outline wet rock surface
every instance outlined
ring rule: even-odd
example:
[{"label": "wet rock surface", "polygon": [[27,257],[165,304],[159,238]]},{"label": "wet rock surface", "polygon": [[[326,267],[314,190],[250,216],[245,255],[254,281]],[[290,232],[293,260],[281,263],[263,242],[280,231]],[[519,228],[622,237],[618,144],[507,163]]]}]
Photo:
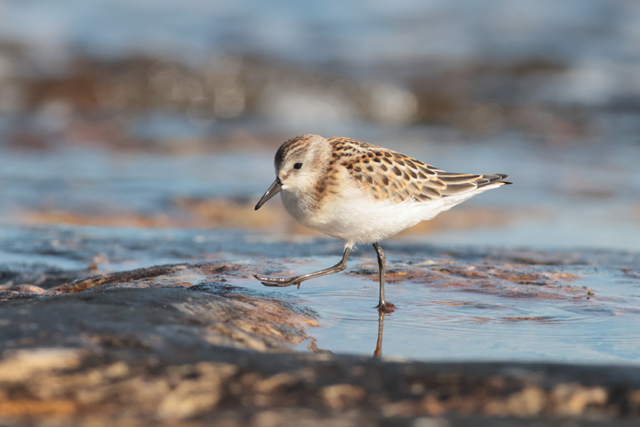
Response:
[{"label": "wet rock surface", "polygon": [[[248,261],[227,262],[213,261],[162,265],[87,277],[86,269],[77,280],[49,287],[47,268],[40,269],[37,281],[29,282],[31,276],[14,274],[11,286],[5,286],[0,304],[0,341],[3,347],[0,362],[0,423],[12,425],[86,425],[98,423],[175,425],[270,426],[324,425],[329,426],[492,426],[575,425],[580,426],[635,425],[640,414],[640,368],[625,366],[588,366],[545,363],[428,363],[331,354],[299,354],[290,351],[294,345],[308,339],[312,327],[323,322],[315,312],[290,296],[269,290],[264,292],[234,285],[249,279],[256,266]],[[392,245],[395,252],[405,253],[403,262],[390,260],[389,284],[406,282],[423,283],[436,289],[452,286],[460,292],[483,293],[508,299],[575,301],[590,298],[585,289],[574,285],[576,264],[616,269],[627,279],[636,281],[635,254],[595,252],[557,253],[457,248],[448,250],[422,246],[422,263],[414,262],[416,247]],[[349,269],[348,280],[368,279],[376,275],[365,258]],[[287,274],[291,265],[275,259],[259,265],[275,274]],[[320,241],[312,245],[316,251],[330,253],[333,247]],[[271,244],[274,255],[289,248],[287,243]],[[62,272],[52,270],[52,275],[62,280]]]},{"label": "wet rock surface", "polygon": [[66,346],[96,349],[121,347],[152,354],[178,354],[182,352],[209,352],[211,346],[222,345],[266,351],[285,351],[293,344],[306,338],[305,327],[317,324],[313,310],[298,306],[292,301],[271,298],[224,284],[227,277],[243,273],[240,266],[218,263],[188,265],[182,264],[154,267],[82,279],[47,290],[33,286],[23,285],[6,290],[1,322],[7,327],[0,332],[4,348],[19,348],[49,346]]}]

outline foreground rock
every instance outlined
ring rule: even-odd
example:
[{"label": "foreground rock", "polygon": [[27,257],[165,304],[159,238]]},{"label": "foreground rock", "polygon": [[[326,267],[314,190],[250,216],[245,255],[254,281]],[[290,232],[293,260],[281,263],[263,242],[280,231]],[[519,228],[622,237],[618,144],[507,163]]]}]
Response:
[{"label": "foreground rock", "polygon": [[161,266],[87,278],[53,288],[47,292],[35,286],[22,285],[16,289],[10,287],[4,295],[7,300],[28,300],[4,304],[0,320],[4,327],[0,332],[0,338],[6,349],[39,346],[65,346],[93,349],[120,348],[172,358],[186,351],[192,354],[206,354],[214,346],[227,346],[264,351],[286,351],[293,345],[307,338],[305,327],[317,325],[314,312],[290,301],[272,298],[225,284],[225,276],[245,275],[242,266],[224,263],[180,264]]},{"label": "foreground rock", "polygon": [[[153,424],[157,425],[282,426],[318,425],[337,426],[395,425],[400,426],[515,426],[541,422],[545,425],[611,425],[635,425],[640,417],[640,368],[504,363],[464,363],[452,364],[386,361],[374,358],[290,353],[290,348],[308,337],[307,328],[318,323],[313,312],[277,294],[244,290],[228,284],[230,278],[248,276],[247,265],[227,263],[201,263],[168,265],[82,279],[46,290],[30,285],[5,291],[0,313],[0,340],[3,350],[0,362],[0,423],[18,425]],[[451,265],[447,270],[439,268],[433,274],[469,275]]]},{"label": "foreground rock", "polygon": [[[124,345],[107,350],[44,348],[6,352],[0,363],[0,415],[7,422],[20,420],[41,421],[57,419],[61,425],[78,425],[99,420],[120,425],[137,422],[172,425],[179,420],[189,420],[189,425],[208,425],[297,426],[306,423],[331,426],[393,425],[404,426],[437,425],[496,425],[496,417],[532,417],[549,425],[563,425],[567,417],[573,417],[575,425],[636,425],[640,409],[640,369],[574,367],[553,365],[493,364],[439,364],[383,362],[377,359],[319,355],[266,354],[223,347],[211,348],[208,354],[184,354],[183,360],[168,360],[161,355],[143,357],[130,346],[123,358]],[[500,419],[500,425],[529,425],[513,419]]]}]

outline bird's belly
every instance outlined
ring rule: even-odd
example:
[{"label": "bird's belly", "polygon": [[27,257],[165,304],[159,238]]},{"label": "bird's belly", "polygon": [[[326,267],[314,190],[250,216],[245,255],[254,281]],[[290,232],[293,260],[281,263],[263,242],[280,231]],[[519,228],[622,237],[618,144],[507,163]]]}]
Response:
[{"label": "bird's belly", "polygon": [[323,230],[318,230],[352,243],[371,243],[383,240],[394,235],[403,230],[416,224],[424,219],[424,213],[422,209],[413,209],[407,204],[394,204],[382,202],[356,202],[347,203],[335,208],[327,216],[328,220],[323,223]]},{"label": "bird's belly", "polygon": [[435,215],[432,211],[435,205],[420,204],[410,201],[395,204],[387,201],[375,201],[371,199],[342,197],[331,200],[325,200],[319,209],[312,209],[301,200],[283,192],[282,201],[287,211],[301,224],[312,229],[331,236],[339,238],[351,245],[355,243],[370,243],[383,240],[396,234],[401,231]]}]

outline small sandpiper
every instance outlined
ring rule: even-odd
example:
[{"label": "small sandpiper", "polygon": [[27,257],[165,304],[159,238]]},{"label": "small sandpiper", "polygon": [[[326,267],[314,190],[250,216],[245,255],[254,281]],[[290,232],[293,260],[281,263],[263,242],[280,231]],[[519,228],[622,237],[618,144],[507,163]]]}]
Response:
[{"label": "small sandpiper", "polygon": [[377,255],[379,270],[379,310],[386,312],[393,311],[394,305],[385,300],[385,254],[377,243],[424,220],[428,220],[477,194],[510,183],[503,180],[509,176],[504,174],[479,174],[449,173],[418,160],[385,148],[343,137],[326,138],[311,134],[294,137],[282,144],[275,155],[276,179],[256,205],[256,210],[279,192],[285,208],[299,223],[312,229],[343,240],[345,249],[341,261],[333,267],[307,274],[288,278],[273,278],[254,275],[266,286],[284,287],[299,284],[304,281],[345,270],[351,248],[358,243],[372,243]]}]

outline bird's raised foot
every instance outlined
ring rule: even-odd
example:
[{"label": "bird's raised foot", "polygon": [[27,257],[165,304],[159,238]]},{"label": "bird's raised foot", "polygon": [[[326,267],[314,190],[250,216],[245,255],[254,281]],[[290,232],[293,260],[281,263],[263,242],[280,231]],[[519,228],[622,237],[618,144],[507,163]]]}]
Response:
[{"label": "bird's raised foot", "polygon": [[386,313],[391,313],[395,311],[396,307],[393,303],[387,302],[381,302],[383,303],[379,303],[376,307],[379,311],[379,312]]},{"label": "bird's raised foot", "polygon": [[282,278],[272,278],[256,275],[253,276],[265,286],[274,287],[286,287],[294,285],[298,285],[298,289],[301,282],[298,277]]}]

